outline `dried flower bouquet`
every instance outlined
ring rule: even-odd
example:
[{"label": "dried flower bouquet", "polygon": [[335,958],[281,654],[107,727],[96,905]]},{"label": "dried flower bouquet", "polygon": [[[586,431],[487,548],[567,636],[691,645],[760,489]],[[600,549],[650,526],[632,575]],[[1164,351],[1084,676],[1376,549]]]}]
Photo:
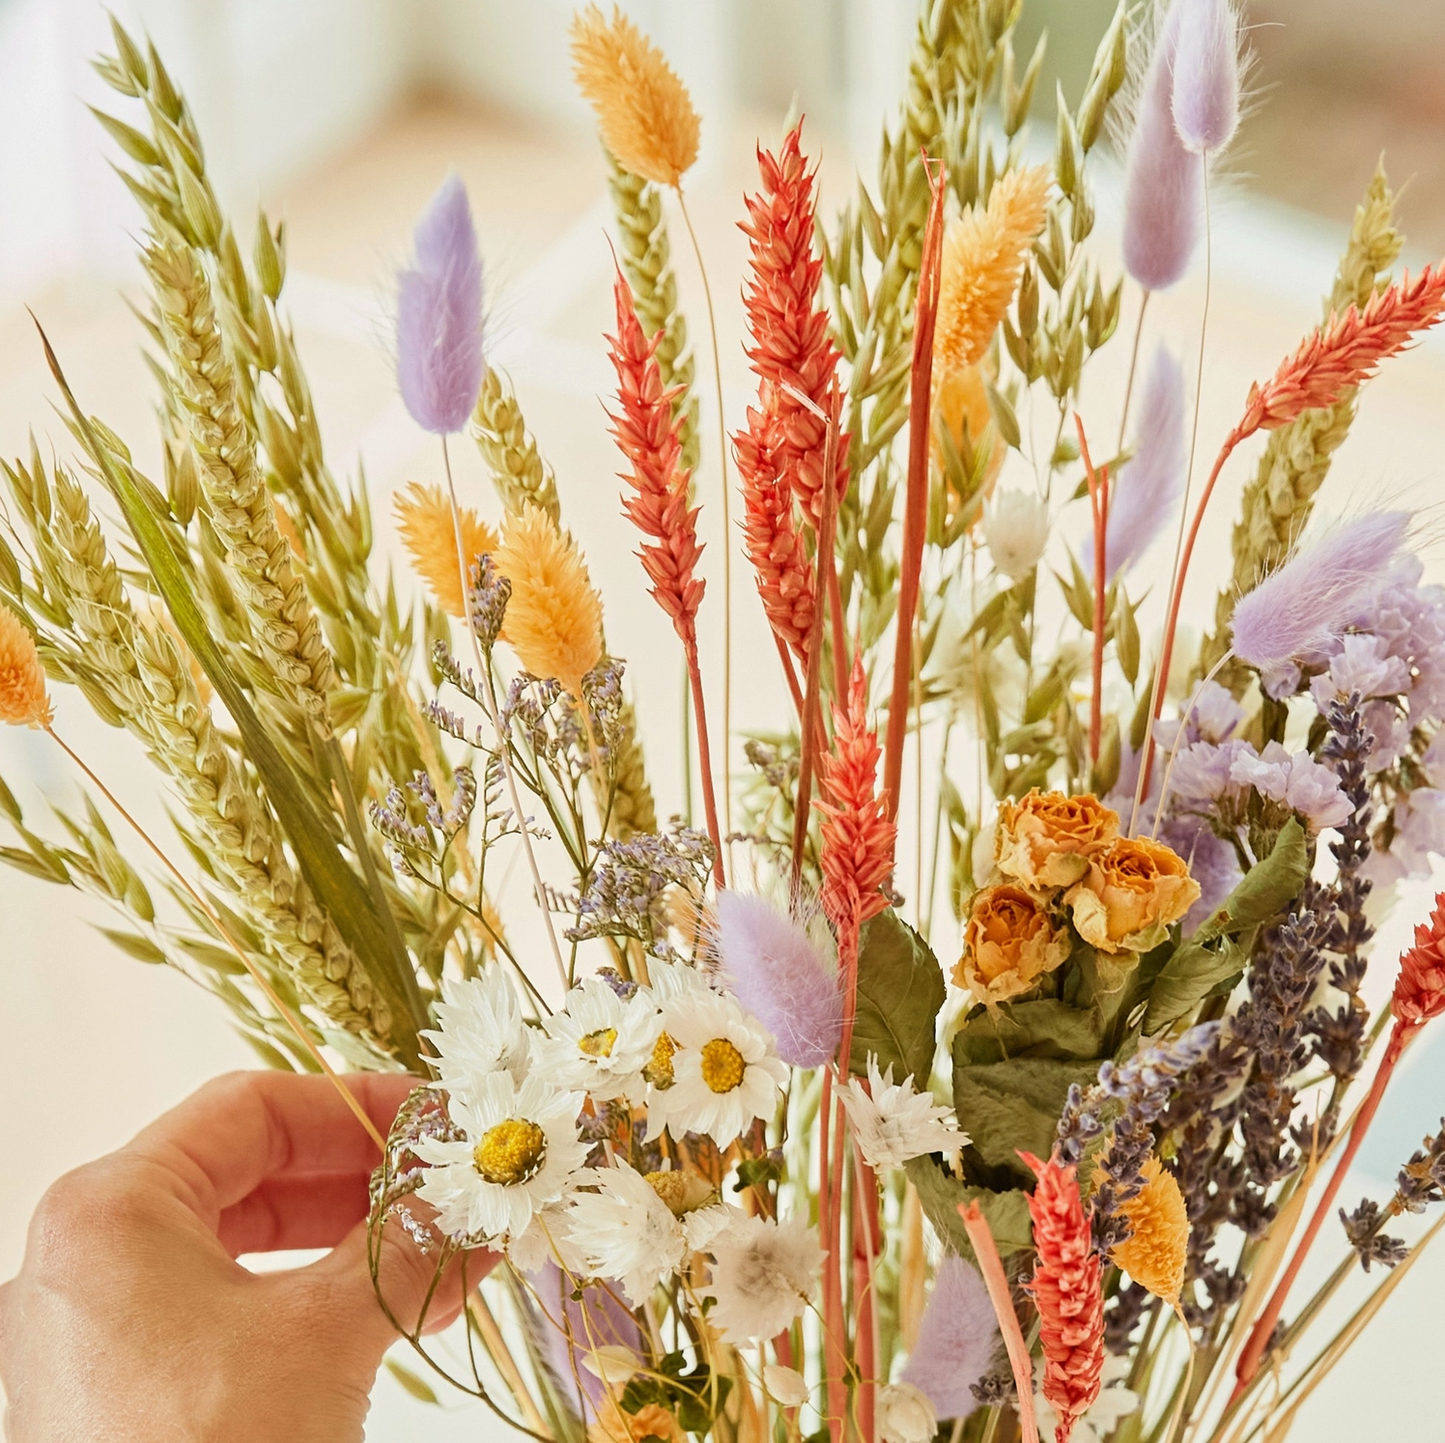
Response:
[{"label": "dried flower bouquet", "polygon": [[[1117,9],[1076,107],[1060,95],[1053,165],[1025,164],[1024,131],[1043,54],[1014,54],[1020,0],[928,0],[919,21],[903,114],[886,130],[878,182],[821,225],[801,122],[759,157],[759,189],[745,201],[747,350],[758,394],[728,436],[717,391],[702,396],[674,275],[672,216],[683,221],[700,120],[665,58],[623,15],[588,7],[572,23],[576,80],[597,113],[618,220],[611,425],[643,573],[679,638],[703,821],[659,825],[634,707],[560,489],[484,345],[481,261],[465,189],[448,180],[421,219],[395,301],[398,385],[412,417],[440,439],[433,482],[400,493],[394,521],[416,570],[408,605],[373,571],[367,496],[333,479],[284,307],[285,235],[261,217],[248,256],[212,191],[191,114],[158,56],[119,28],[99,72],[126,103],[102,119],[144,218],[147,358],[160,386],[164,476],[143,475],[122,438],[87,413],[46,342],[77,461],[13,461],[0,552],[0,718],[49,732],[134,836],[95,801],[43,838],[0,782],[10,864],[113,905],[118,946],[208,986],[270,1065],[319,1070],[409,1069],[418,1085],[379,1147],[371,1220],[379,1305],[388,1228],[472,1279],[463,1345],[445,1354],[412,1329],[416,1353],[523,1433],[564,1443],[657,1439],[1181,1443],[1277,1441],[1440,1226],[1408,1246],[1386,1229],[1443,1198],[1445,1131],[1404,1164],[1394,1198],[1335,1212],[1340,1189],[1406,1045],[1445,1005],[1445,898],[1400,961],[1391,1003],[1372,1018],[1362,993],[1379,899],[1445,847],[1445,590],[1423,585],[1408,513],[1370,511],[1322,533],[1308,519],[1366,380],[1445,312],[1445,270],[1391,278],[1401,245],[1383,172],[1369,184],[1318,328],[1258,384],[1196,489],[1188,377],[1165,337],[1140,364],[1148,298],[1197,263],[1213,170],[1238,123],[1241,39],[1231,0]],[[733,737],[730,658],[699,649],[700,608],[733,609],[729,496],[738,487],[740,538],[791,703],[770,736]],[[178,801],[175,839],[144,834],[56,730],[55,686],[137,737]],[[1177,623],[1202,518],[1261,431],[1211,635],[1186,648]],[[1122,280],[1093,258],[1088,158],[1111,127],[1126,164]],[[1125,312],[1136,316],[1124,415],[1101,414],[1083,379]],[[453,487],[448,444],[477,444],[501,500],[499,527]],[[495,879],[517,858],[546,946],[514,948]],[[1139,559],[1172,530],[1176,555],[1166,595],[1129,594]],[[700,506],[721,505],[726,553],[707,593],[696,524]],[[1385,1275],[1355,1315],[1320,1326],[1355,1266]],[[904,781],[909,733],[942,761],[936,785]],[[1311,1298],[1295,1285],[1312,1247],[1343,1259]],[[911,898],[896,863],[900,826],[920,839]]]}]

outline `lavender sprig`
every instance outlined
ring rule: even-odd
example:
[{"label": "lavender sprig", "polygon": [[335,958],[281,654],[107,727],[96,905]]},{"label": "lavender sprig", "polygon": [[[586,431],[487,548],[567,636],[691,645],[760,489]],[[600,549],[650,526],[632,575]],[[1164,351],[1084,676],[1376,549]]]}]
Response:
[{"label": "lavender sprig", "polygon": [[1098,1168],[1099,1181],[1093,1197],[1094,1234],[1100,1250],[1105,1255],[1132,1235],[1132,1227],[1119,1209],[1143,1190],[1143,1165],[1154,1146],[1153,1125],[1163,1115],[1181,1076],[1201,1058],[1220,1028],[1218,1023],[1205,1023],[1190,1029],[1175,1040],[1147,1047],[1122,1064],[1107,1061],[1100,1067],[1098,1085],[1087,1092],[1072,1087],[1057,1130],[1059,1152],[1065,1163],[1079,1163],[1089,1142],[1103,1130],[1098,1114],[1112,1103],[1120,1107],[1110,1132],[1110,1142]]}]

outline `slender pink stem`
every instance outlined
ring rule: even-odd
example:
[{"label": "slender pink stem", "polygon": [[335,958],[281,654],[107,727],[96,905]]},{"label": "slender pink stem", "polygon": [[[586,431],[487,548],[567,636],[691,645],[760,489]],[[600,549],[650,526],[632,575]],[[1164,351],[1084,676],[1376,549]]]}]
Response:
[{"label": "slender pink stem", "polygon": [[683,639],[692,695],[705,814],[709,835],[715,850],[713,869],[715,884],[721,890],[727,886],[723,866],[723,848],[714,788],[704,696],[697,646],[695,630],[689,625],[689,635]]},{"label": "slender pink stem", "polygon": [[1108,466],[1096,474],[1091,458],[1081,417],[1075,412],[1075,422],[1088,484],[1095,537],[1092,682],[1089,746],[1091,762],[1097,764],[1102,740],[1102,680],[1105,637],[1106,566],[1105,550],[1108,519]]},{"label": "slender pink stem", "polygon": [[1371,1088],[1354,1121],[1349,1137],[1326,1187],[1288,1265],[1254,1327],[1236,1366],[1237,1383],[1230,1401],[1234,1402],[1254,1376],[1306,1257],[1331,1211],[1349,1169],[1359,1150],[1411,1031],[1397,1020],[1393,1028],[1386,1052],[1374,1077]]},{"label": "slender pink stem", "polygon": [[[1179,567],[1174,579],[1154,687],[1152,720],[1157,722],[1162,714],[1185,580],[1204,515],[1216,484],[1225,464],[1245,433],[1236,428],[1226,440],[1215,462],[1201,495],[1181,553]],[[1135,801],[1135,821],[1143,798],[1147,795],[1155,748],[1152,724],[1146,736]]]},{"label": "slender pink stem", "polygon": [[[822,637],[828,591],[827,578],[834,569],[834,549],[838,504],[837,487],[830,484],[824,487],[817,537],[814,609],[808,647],[803,711],[801,722],[800,765],[796,800],[791,869],[790,895],[796,897],[800,882],[803,854],[806,845],[813,779],[822,728],[820,706]],[[836,424],[830,424],[828,445],[830,452],[836,433]]]},{"label": "slender pink stem", "polygon": [[974,1252],[1004,1339],[1017,1391],[1017,1403],[1023,1443],[1040,1443],[1033,1403],[1033,1374],[1031,1358],[1014,1309],[1006,1276],[988,1224],[976,1200],[965,1206],[960,1204],[958,1209]]},{"label": "slender pink stem", "polygon": [[933,343],[938,309],[945,178],[942,164],[929,176],[932,198],[924,237],[914,322],[909,417],[909,454],[905,498],[891,696],[885,741],[883,783],[889,819],[896,818],[900,799],[903,747],[908,727],[912,663],[913,622],[918,603],[926,531],[931,432]]}]

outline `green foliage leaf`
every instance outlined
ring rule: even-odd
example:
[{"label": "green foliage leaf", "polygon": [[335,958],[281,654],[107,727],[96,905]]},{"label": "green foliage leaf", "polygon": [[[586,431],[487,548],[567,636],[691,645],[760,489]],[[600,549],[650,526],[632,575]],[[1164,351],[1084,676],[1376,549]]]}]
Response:
[{"label": "green foliage leaf", "polygon": [[1032,1174],[1017,1155],[1021,1148],[1046,1158],[1053,1145],[1058,1120],[1071,1084],[1089,1085],[1097,1076],[1098,1061],[1081,1062],[1035,1057],[1016,1058],[1005,1062],[972,1066],[959,1062],[957,1039],[955,1043],[954,1102],[960,1125],[971,1137],[972,1147],[987,1166],[1007,1169],[1021,1181],[1032,1182]]},{"label": "green foliage leaf", "polygon": [[1210,919],[1164,964],[1153,985],[1142,1028],[1147,1035],[1156,1032],[1182,1016],[1227,979],[1243,971],[1249,949],[1236,939],[1278,915],[1300,894],[1308,875],[1309,863],[1303,828],[1293,817],[1281,831],[1269,856],[1253,867]]},{"label": "green foliage leaf", "polygon": [[918,1193],[925,1214],[942,1240],[961,1256],[973,1260],[973,1251],[958,1209],[977,1201],[993,1235],[1001,1257],[1026,1250],[1032,1246],[1031,1225],[1027,1192],[1019,1189],[997,1192],[967,1184],[947,1173],[932,1158],[916,1158],[906,1165],[906,1173]]},{"label": "green foliage leaf", "polygon": [[1061,1000],[1049,998],[1002,1005],[992,1011],[981,1009],[961,1026],[954,1039],[953,1050],[955,1065],[980,1066],[1027,1056],[1073,1061],[1097,1059],[1102,1056],[1103,1037],[1093,1010],[1074,1007]]},{"label": "green foliage leaf", "polygon": [[945,999],[945,983],[939,964],[926,943],[889,908],[865,924],[860,941],[856,1015],[849,1067],[854,1074],[866,1074],[868,1054],[875,1054],[881,1071],[892,1065],[896,1083],[911,1075],[922,1089],[931,1074],[936,1042],[936,1019]]}]

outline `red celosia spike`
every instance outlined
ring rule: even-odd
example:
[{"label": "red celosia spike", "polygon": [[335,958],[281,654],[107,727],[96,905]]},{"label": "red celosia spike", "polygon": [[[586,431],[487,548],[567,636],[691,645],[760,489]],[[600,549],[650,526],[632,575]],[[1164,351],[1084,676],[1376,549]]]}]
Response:
[{"label": "red celosia spike", "polygon": [[807,645],[812,628],[814,605],[814,573],[802,537],[794,524],[791,494],[778,455],[777,421],[763,411],[748,408],[748,428],[735,437],[735,458],[741,478],[745,506],[744,527],[745,550],[754,568],[757,586],[769,621],[777,635],[806,663]]},{"label": "red celosia spike", "polygon": [[1251,387],[1240,429],[1243,435],[1288,424],[1304,411],[1333,405],[1344,391],[1357,386],[1373,375],[1380,362],[1404,347],[1417,331],[1436,325],[1445,313],[1445,263],[1436,268],[1427,267],[1412,281],[1408,277],[1372,297],[1362,311],[1353,306],[1330,319],[1309,336],[1268,382]]},{"label": "red celosia spike", "polygon": [[[744,296],[752,342],[747,354],[763,383],[763,410],[779,422],[778,460],[792,496],[801,504],[815,527],[820,517],[827,424],[811,409],[782,388],[793,386],[827,415],[830,391],[839,357],[829,337],[826,315],[817,305],[823,263],[813,249],[815,218],[814,178],[800,149],[801,120],[785,139],[778,156],[758,148],[758,158],[763,190],[746,201],[749,218],[741,227],[750,240],[752,271]],[[834,480],[841,496],[847,485],[848,435],[843,434],[835,451]]]},{"label": "red celosia spike", "polygon": [[1059,1416],[1054,1443],[1066,1443],[1076,1422],[1098,1398],[1104,1352],[1100,1257],[1093,1247],[1090,1223],[1082,1205],[1074,1166],[1063,1166],[1054,1157],[1046,1164],[1028,1152],[1019,1153],[1039,1178],[1029,1202],[1038,1261],[1029,1289],[1038,1310],[1045,1367],[1042,1392]]},{"label": "red celosia spike", "polygon": [[826,914],[841,928],[847,920],[855,927],[890,905],[882,889],[893,871],[896,827],[888,817],[885,801],[876,794],[877,767],[881,754],[875,731],[868,727],[866,714],[867,684],[860,658],[855,660],[849,684],[846,710],[834,703],[834,745],[822,760],[820,783],[823,799],[816,804],[821,816],[822,901]]},{"label": "red celosia spike", "polygon": [[1410,1027],[1418,1026],[1445,1012],[1445,891],[1437,895],[1429,924],[1415,927],[1415,945],[1402,955],[1391,1008],[1398,1024]]},{"label": "red celosia spike", "polygon": [[687,507],[689,471],[680,464],[681,444],[669,392],[664,391],[655,354],[656,340],[649,344],[636,315],[631,290],[620,272],[615,283],[617,335],[609,338],[611,356],[617,375],[620,413],[609,413],[614,438],[633,466],[631,474],[622,476],[635,490],[624,502],[625,515],[645,534],[659,544],[643,546],[638,554],[653,586],[651,593],[668,614],[684,642],[690,638],[705,585],[694,573],[702,548],[696,538],[697,508]]}]

